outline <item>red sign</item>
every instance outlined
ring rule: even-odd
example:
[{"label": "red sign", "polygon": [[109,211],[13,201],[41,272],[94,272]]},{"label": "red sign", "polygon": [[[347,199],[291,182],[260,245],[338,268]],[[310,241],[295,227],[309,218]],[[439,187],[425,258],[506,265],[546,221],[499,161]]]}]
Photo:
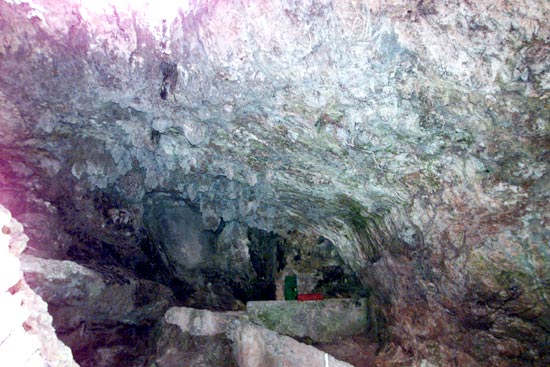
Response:
[{"label": "red sign", "polygon": [[315,293],[313,294],[298,294],[297,299],[299,301],[309,301],[322,300],[324,299],[323,294],[319,293]]}]

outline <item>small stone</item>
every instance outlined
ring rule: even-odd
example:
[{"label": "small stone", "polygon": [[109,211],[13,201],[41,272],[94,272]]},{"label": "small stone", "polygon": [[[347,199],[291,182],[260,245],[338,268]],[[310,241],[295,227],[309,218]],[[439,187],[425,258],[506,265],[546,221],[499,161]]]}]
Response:
[{"label": "small stone", "polygon": [[206,136],[206,127],[196,122],[187,121],[184,126],[183,129],[185,137],[189,143],[193,146],[199,146],[205,140]]}]

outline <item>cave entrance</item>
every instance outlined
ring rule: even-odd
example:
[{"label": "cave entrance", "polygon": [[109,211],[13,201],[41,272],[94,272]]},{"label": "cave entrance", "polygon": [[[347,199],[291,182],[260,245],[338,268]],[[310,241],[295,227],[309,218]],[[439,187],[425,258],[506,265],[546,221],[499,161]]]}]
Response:
[{"label": "cave entrance", "polygon": [[219,311],[243,310],[247,301],[284,299],[284,288],[285,276],[297,276],[295,287],[299,293],[321,293],[327,298],[364,297],[366,291],[356,276],[340,257],[336,248],[329,239],[308,236],[292,231],[282,235],[251,227],[239,221],[206,220],[198,207],[168,194],[154,194],[145,206],[143,219],[148,241],[142,244],[155,266],[148,269],[150,276],[172,288],[180,305]]}]

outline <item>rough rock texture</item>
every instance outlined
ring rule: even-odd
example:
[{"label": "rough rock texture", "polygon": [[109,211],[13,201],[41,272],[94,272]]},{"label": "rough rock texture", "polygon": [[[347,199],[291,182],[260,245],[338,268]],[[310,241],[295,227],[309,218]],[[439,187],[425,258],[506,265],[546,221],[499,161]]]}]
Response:
[{"label": "rough rock texture", "polygon": [[276,300],[284,300],[284,280],[287,275],[297,275],[298,293],[322,293],[325,298],[348,298],[353,297],[358,298],[368,296],[369,292],[361,283],[357,276],[339,255],[337,247],[329,240],[323,237],[307,236],[294,232],[284,236],[287,240],[284,245],[283,255],[284,259],[281,271],[276,272],[275,280],[277,289]]},{"label": "rough rock texture", "polygon": [[[370,294],[384,330],[377,333],[384,346],[379,362],[398,365],[541,366],[550,364],[550,251],[550,103],[550,6],[547,0],[476,1],[332,0],[263,1],[193,0],[181,8],[97,2],[38,0],[1,0],[0,5],[0,183],[0,200],[15,213],[27,214],[31,223],[47,216],[65,233],[37,236],[34,251],[48,257],[115,264],[174,286],[180,285],[179,294],[194,287],[173,280],[182,264],[162,265],[161,243],[150,238],[144,225],[149,203],[169,194],[175,201],[189,203],[200,213],[203,229],[216,233],[223,223],[239,228],[255,227],[284,237],[294,232],[330,240]],[[238,229],[236,240],[223,242],[231,256],[246,259],[246,239]],[[202,259],[196,252],[188,252],[181,259]]]},{"label": "rough rock texture", "polygon": [[249,316],[242,312],[216,312],[180,307],[173,307],[167,311],[162,321],[158,327],[157,336],[155,342],[155,353],[149,362],[148,366],[169,367],[183,365],[193,367],[205,366],[250,367],[281,367],[350,366],[349,364],[340,361],[322,351],[291,338],[247,321]]},{"label": "rough rock texture", "polygon": [[70,347],[82,366],[111,366],[123,364],[130,366],[129,360],[136,359],[136,366],[146,358],[146,352],[149,348],[150,330],[174,301],[172,292],[165,286],[149,281],[137,279],[128,274],[117,274],[116,269],[110,269],[108,279],[97,272],[70,261],[63,261],[39,258],[29,255],[22,257],[22,269],[25,274],[25,278],[32,288],[48,302],[59,337]]},{"label": "rough rock texture", "polygon": [[223,313],[182,307],[173,307],[166,312],[161,322],[157,327],[154,353],[147,366],[156,367],[174,367],[184,365],[191,367],[209,366],[232,367],[238,366],[233,357],[231,341],[226,336],[226,331],[230,323],[243,314],[241,313],[227,312]]},{"label": "rough rock texture", "polygon": [[250,320],[278,333],[296,338],[301,338],[316,342],[330,342],[346,336],[351,336],[365,333],[369,329],[367,303],[365,299],[332,299],[312,302],[265,301],[247,302],[247,310]]},{"label": "rough rock texture", "polygon": [[197,336],[212,336],[225,333],[226,330],[230,322],[244,314],[241,312],[237,312],[233,313],[227,312],[224,313],[180,307],[173,307],[166,312],[164,316],[164,321],[168,324],[176,325],[184,332]]},{"label": "rough rock texture", "polygon": [[232,350],[231,343],[223,334],[208,336],[198,336],[182,332],[177,326],[168,324],[162,324],[155,340],[155,350],[146,367],[177,367],[181,366],[192,367],[204,367],[208,366],[231,367],[238,367],[232,356]]},{"label": "rough rock texture", "polygon": [[313,343],[312,345],[317,348],[324,351],[338,359],[351,364],[356,367],[369,367],[376,366],[376,357],[379,346],[377,342],[370,336],[365,334],[360,335],[355,335],[348,337],[344,337],[334,342],[328,343]]},{"label": "rough rock texture", "polygon": [[169,277],[183,283],[178,292],[190,295],[193,300],[186,302],[188,306],[197,307],[208,305],[219,308],[232,309],[242,308],[242,304],[236,298],[234,294],[239,290],[246,293],[256,276],[253,271],[248,250],[249,241],[246,227],[234,222],[228,224],[220,223],[212,231],[203,225],[201,213],[176,196],[160,194],[148,199],[145,207],[144,224],[154,250],[158,255],[159,268],[166,269]]},{"label": "rough rock texture", "polygon": [[237,320],[230,325],[230,329],[227,334],[234,344],[234,355],[239,367],[257,367],[261,366],[270,367],[312,367],[319,366],[350,367],[350,364],[338,360],[324,352],[313,347],[299,342],[287,336],[284,336],[272,331],[245,321]]},{"label": "rough rock texture", "polygon": [[52,325],[52,317],[48,312],[48,305],[27,284],[20,269],[19,257],[26,247],[28,238],[23,232],[23,227],[18,221],[11,217],[11,214],[4,206],[0,205],[0,283],[0,361],[2,365],[10,366],[41,367],[45,366],[56,367],[77,367],[78,365],[74,360],[70,349],[59,340]]}]

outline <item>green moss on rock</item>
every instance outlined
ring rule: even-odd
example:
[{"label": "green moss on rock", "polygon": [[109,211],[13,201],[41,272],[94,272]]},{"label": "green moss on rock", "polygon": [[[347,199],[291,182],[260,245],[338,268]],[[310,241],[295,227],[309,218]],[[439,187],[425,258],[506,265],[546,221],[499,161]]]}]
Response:
[{"label": "green moss on rock", "polygon": [[340,337],[366,333],[368,329],[368,319],[367,304],[365,299],[328,299],[330,300],[308,302],[286,301],[248,302],[247,307],[247,312],[251,320],[267,328],[289,336],[301,338],[309,338],[314,341],[321,342],[328,342],[336,340]]}]

